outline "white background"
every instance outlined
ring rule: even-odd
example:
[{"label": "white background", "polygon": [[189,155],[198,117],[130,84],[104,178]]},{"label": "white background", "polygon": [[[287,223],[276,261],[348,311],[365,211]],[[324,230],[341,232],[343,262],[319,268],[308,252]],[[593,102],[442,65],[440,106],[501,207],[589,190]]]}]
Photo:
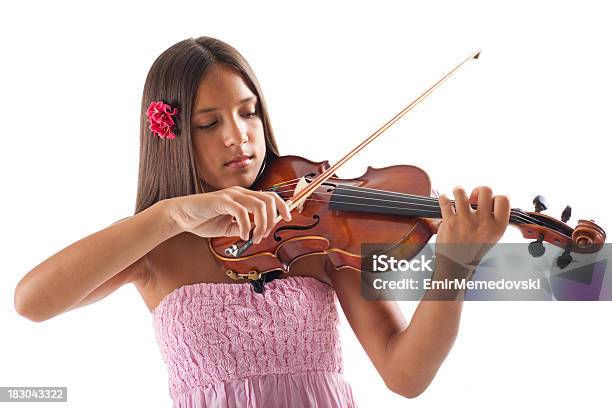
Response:
[{"label": "white background", "polygon": [[[149,312],[133,286],[124,286],[103,301],[38,324],[16,315],[12,294],[19,279],[40,262],[75,241],[133,213],[137,182],[139,109],[142,87],[150,65],[163,50],[184,38],[210,35],[234,45],[251,63],[263,87],[282,154],[298,154],[311,159],[333,161],[370,134],[475,49],[482,48],[482,57],[464,68],[339,172],[342,177],[358,177],[368,164],[378,167],[402,163],[416,164],[427,170],[437,190],[450,194],[456,184],[469,190],[481,184],[492,186],[495,193],[509,195],[512,206],[530,210],[532,197],[541,193],[549,199],[551,215],[558,217],[565,204],[573,205],[572,225],[580,218],[592,219],[610,228],[609,151],[612,73],[610,12],[600,2],[403,2],[333,3],[313,2],[264,4],[257,2],[115,2],[8,2],[0,16],[2,144],[0,162],[3,266],[0,275],[0,386],[68,386],[69,403],[52,405],[79,407],[134,406],[170,406],[166,371],[155,341]],[[344,319],[341,328],[346,374],[362,407],[437,407],[455,402],[458,406],[608,406],[612,303],[606,302],[473,302],[465,304],[459,339],[428,390],[416,399],[409,401],[387,390]],[[521,242],[521,235],[512,227],[502,239]],[[408,319],[416,304],[400,303]]]}]

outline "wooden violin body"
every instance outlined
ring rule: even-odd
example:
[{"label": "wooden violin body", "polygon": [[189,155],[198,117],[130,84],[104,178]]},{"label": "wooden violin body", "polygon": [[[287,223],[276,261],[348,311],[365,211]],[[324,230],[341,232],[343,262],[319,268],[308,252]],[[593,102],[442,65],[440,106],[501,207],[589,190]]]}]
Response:
[{"label": "wooden violin body", "polygon": [[[420,247],[424,246],[433,234],[430,222],[414,217],[402,217],[392,213],[388,214],[334,209],[334,205],[341,208],[347,196],[333,196],[344,187],[353,187],[377,190],[387,190],[429,196],[431,191],[430,177],[421,169],[410,165],[397,165],[380,169],[369,167],[362,176],[352,179],[331,178],[306,200],[301,209],[293,212],[291,221],[280,221],[266,237],[256,246],[252,247],[239,258],[226,257],[223,250],[237,239],[230,237],[220,237],[209,240],[212,252],[232,270],[242,275],[251,273],[251,279],[257,279],[259,274],[275,270],[288,271],[292,263],[300,257],[315,254],[327,254],[336,268],[350,267],[360,271],[361,255],[361,244],[365,242],[401,242],[420,243]],[[291,198],[298,183],[284,184],[285,180],[303,179],[307,181],[316,177],[329,167],[328,161],[313,162],[298,156],[282,156],[266,165],[267,170],[251,189],[256,190],[270,190],[269,186],[279,185],[271,190],[277,192],[285,201]]]}]

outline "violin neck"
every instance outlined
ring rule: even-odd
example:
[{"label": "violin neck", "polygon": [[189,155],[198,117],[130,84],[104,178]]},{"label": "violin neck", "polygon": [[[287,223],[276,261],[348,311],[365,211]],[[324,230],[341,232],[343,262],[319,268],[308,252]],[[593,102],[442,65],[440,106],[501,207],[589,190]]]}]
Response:
[{"label": "violin neck", "polygon": [[[413,195],[409,194],[338,184],[334,190],[329,201],[329,206],[330,210],[365,212],[414,217],[431,218],[442,218],[440,205],[437,198],[433,197]],[[510,223],[519,224],[523,222],[519,217],[518,219],[512,210],[510,217]],[[472,208],[477,208],[476,204],[471,204]]]}]

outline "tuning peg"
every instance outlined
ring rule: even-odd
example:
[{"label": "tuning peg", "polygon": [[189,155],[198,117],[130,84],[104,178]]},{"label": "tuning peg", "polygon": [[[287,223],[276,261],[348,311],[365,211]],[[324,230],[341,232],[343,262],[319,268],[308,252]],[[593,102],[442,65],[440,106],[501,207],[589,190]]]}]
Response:
[{"label": "tuning peg", "polygon": [[536,241],[530,242],[528,246],[528,251],[531,256],[536,257],[541,257],[545,252],[545,248],[542,242],[543,242],[544,234],[541,233]]},{"label": "tuning peg", "polygon": [[566,223],[571,217],[571,214],[572,210],[570,206],[568,204],[563,211],[561,217],[562,222]]},{"label": "tuning peg", "polygon": [[571,255],[570,254],[570,249],[566,248],[561,256],[558,257],[556,262],[558,267],[561,269],[563,269],[571,263],[573,259]]},{"label": "tuning peg", "polygon": [[545,210],[548,208],[547,203],[547,201],[544,196],[540,195],[538,195],[533,199],[533,203],[535,207],[535,212],[540,212]]}]

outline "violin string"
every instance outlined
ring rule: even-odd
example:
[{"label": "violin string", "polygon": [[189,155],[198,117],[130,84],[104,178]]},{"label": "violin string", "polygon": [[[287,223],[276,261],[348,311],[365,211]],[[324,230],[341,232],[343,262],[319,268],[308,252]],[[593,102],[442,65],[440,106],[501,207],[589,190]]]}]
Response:
[{"label": "violin string", "polygon": [[[367,200],[375,200],[381,202],[394,202],[402,204],[406,204],[429,207],[435,210],[439,210],[440,208],[437,199],[423,196],[415,196],[401,193],[385,192],[389,194],[380,193],[378,190],[373,190],[380,195],[387,196],[392,196],[396,198],[400,198],[409,197],[420,200],[426,203],[421,203],[410,201],[405,201],[378,199],[379,198],[357,196],[339,193],[321,192],[316,191],[317,194],[328,195],[332,195],[333,194],[338,197],[349,197]],[[522,210],[516,209],[511,209],[511,213],[514,221],[529,224],[529,223],[554,228],[522,212]],[[336,201],[339,204],[344,204],[359,205],[363,207],[379,207],[384,208],[406,210],[410,209],[423,212],[432,211],[431,209],[418,209],[411,207],[406,207],[383,205],[375,205],[371,204],[355,203]],[[276,190],[277,193],[289,192],[290,194],[294,190]],[[319,201],[323,202],[326,200],[320,200],[309,198],[307,198],[303,201]],[[472,208],[477,208],[477,204],[470,204]],[[452,200],[450,201],[453,203],[456,201]],[[398,194],[402,194],[401,196],[396,195]],[[360,190],[352,190],[356,191]]]},{"label": "violin string", "polygon": [[[408,201],[390,200],[374,198],[375,197],[365,197],[346,194],[339,193],[337,192],[333,193],[327,192],[317,192],[317,194],[328,195],[333,195],[340,197],[349,197],[362,199],[369,200],[374,200],[386,202],[392,202],[404,204],[418,205],[422,206],[426,206],[430,207],[434,209],[439,209],[438,200],[434,198],[427,197],[421,196],[412,196],[408,195],[406,196],[424,201],[426,203],[421,203]],[[275,191],[278,193],[287,192],[292,192],[292,190],[283,190],[279,191]],[[405,209],[407,208],[401,207],[388,207],[391,208]],[[471,204],[472,208],[477,208],[477,204]],[[359,205],[359,203],[345,203],[348,204],[352,204]],[[534,223],[538,220],[533,219]],[[453,203],[456,201],[452,200],[450,201]],[[385,194],[390,196],[392,194]],[[318,201],[324,201],[322,200],[315,200]],[[309,198],[305,199],[309,201]],[[369,204],[363,204],[367,206]],[[525,214],[526,218],[528,216]],[[519,214],[518,212],[515,213]]]},{"label": "violin string", "polygon": [[[340,186],[343,189],[349,190],[357,192],[370,192],[374,194],[385,196],[390,196],[394,198],[407,198],[425,200],[438,203],[438,198],[410,194],[408,193],[402,193],[384,190],[381,190],[364,187],[358,187],[344,184]],[[293,190],[272,190],[278,192],[293,192]],[[321,188],[325,185],[318,187]],[[453,202],[455,200],[450,200]]]},{"label": "violin string", "polygon": [[[420,205],[412,201],[415,199],[431,203],[432,206],[439,208],[439,203],[438,198],[428,197],[382,190],[378,190],[365,187],[356,187],[348,185],[342,185],[342,188],[356,192],[360,192],[364,190],[372,191],[374,194],[391,196],[395,198],[409,198],[409,200],[399,202],[407,203],[413,205]],[[545,226],[552,229],[556,229],[554,225],[550,225],[546,220],[541,221],[525,213],[519,209],[511,209],[511,214],[513,213],[519,217],[525,223],[532,223],[538,225]],[[477,204],[469,204],[473,208],[477,208]],[[449,200],[454,204],[457,200]],[[359,196],[356,198],[368,198]],[[318,193],[322,195],[326,193]]]},{"label": "violin string", "polygon": [[[395,198],[402,198],[409,197],[420,200],[426,203],[418,203],[409,201],[391,200],[381,199],[373,197],[365,197],[346,194],[339,193],[337,192],[333,193],[327,192],[316,192],[319,194],[326,195],[330,195],[334,194],[339,197],[349,197],[370,200],[375,200],[387,202],[394,202],[404,204],[411,204],[415,205],[428,206],[434,208],[439,208],[438,201],[437,199],[428,197],[420,196],[412,196],[408,195],[404,196],[400,196],[389,194],[378,194],[385,196],[391,196]],[[292,190],[279,190],[281,191],[276,191],[277,193],[292,192]],[[476,208],[476,204],[472,204],[472,208]],[[454,203],[454,199],[450,201]]]},{"label": "violin string", "polygon": [[[414,195],[405,193],[401,193],[383,190],[379,190],[365,187],[357,187],[344,184],[340,187],[344,189],[359,192],[366,190],[378,195],[412,200],[413,199],[431,203],[431,207],[439,208],[439,202],[437,198]],[[548,222],[538,220],[518,209],[511,209],[511,214],[515,215],[515,219],[524,223],[529,223],[547,227],[553,229],[557,229],[553,226],[548,224]],[[343,196],[371,200],[398,202],[403,204],[420,205],[427,205],[408,201],[386,200],[370,197],[354,196],[335,192],[335,196]],[[279,183],[275,185],[283,184],[288,187],[293,184],[298,185],[290,182],[294,180],[288,180],[287,182]],[[333,193],[325,192],[316,191],[325,186],[323,185],[314,190],[319,194],[326,194],[330,195]],[[272,190],[278,193],[288,192],[292,194],[293,190]],[[363,205],[367,206],[369,204],[349,203],[344,204]],[[394,207],[390,206],[386,208],[409,209],[402,207]],[[473,204],[471,204],[472,208],[478,208]],[[452,204],[456,200],[451,200]],[[310,200],[308,198],[304,200]]]},{"label": "violin string", "polygon": [[[288,180],[274,184],[267,189],[269,190],[273,190],[275,187],[280,186],[284,186],[291,182],[298,181],[302,178],[296,178],[294,179]],[[291,184],[296,184],[297,186],[297,183],[293,183]]]},{"label": "violin string", "polygon": [[[416,199],[429,200],[437,202],[436,198],[409,194],[405,193],[400,193],[382,190],[367,189],[372,191],[376,194],[384,196],[390,196],[394,198],[411,198]],[[294,190],[264,190],[267,191],[273,191],[279,193],[292,193]],[[325,188],[324,184],[315,190],[316,193],[320,188],[328,189],[329,187]],[[357,192],[361,192],[362,186],[357,189],[350,190]],[[342,188],[346,188],[346,186],[342,186]]]},{"label": "violin string", "polygon": [[[420,196],[409,196],[411,195],[402,196],[387,194],[379,194],[385,196],[390,196],[396,198],[405,198],[403,197],[414,199],[419,199],[423,201],[432,202],[430,203],[438,202],[438,200],[434,198],[430,197]],[[359,198],[372,199],[391,202],[407,203],[410,201],[391,200],[381,199],[373,197],[369,197],[357,196],[349,195],[336,192],[335,195]],[[334,194],[326,191],[322,192],[315,190],[316,193],[320,194],[329,195]],[[281,190],[275,192],[279,193],[291,192],[294,190]],[[356,189],[351,191],[357,191]]]},{"label": "violin string", "polygon": [[[390,191],[373,189],[365,187],[358,187],[347,185],[340,186],[344,189],[353,190],[351,191],[360,192],[364,191],[366,192],[370,191],[374,194],[385,196],[390,196],[396,198],[411,198],[425,200],[429,200],[433,201],[438,202],[437,198],[415,195],[407,193],[401,193]],[[272,191],[280,193],[285,192],[293,192],[293,190],[273,190],[268,189],[267,191]],[[318,187],[316,191],[321,188],[325,188],[323,184],[322,186]],[[298,183],[292,183],[297,184]]]},{"label": "violin string", "polygon": [[[335,203],[340,204],[347,204],[354,205],[362,207],[378,207],[388,209],[410,210],[414,212],[419,212],[430,213],[435,211],[428,209],[421,209],[410,207],[391,206],[387,205],[366,204],[347,202],[339,201],[335,201]],[[535,219],[529,220],[524,217],[518,210],[512,209],[511,212],[511,219],[517,223],[534,224],[538,225],[545,226]],[[303,201],[325,202],[329,204],[329,201],[319,199],[307,198]],[[431,217],[424,217],[427,218],[433,218]]]}]

